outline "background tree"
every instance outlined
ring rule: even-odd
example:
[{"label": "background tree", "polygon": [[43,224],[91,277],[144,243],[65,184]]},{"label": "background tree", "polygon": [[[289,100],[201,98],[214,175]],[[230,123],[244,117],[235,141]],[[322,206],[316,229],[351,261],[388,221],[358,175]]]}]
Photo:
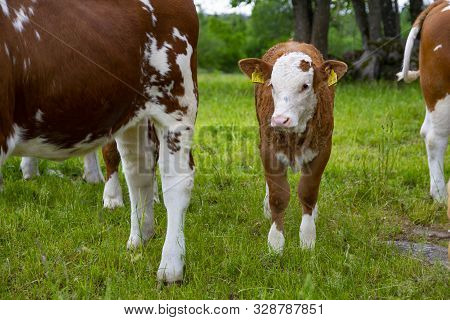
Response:
[{"label": "background tree", "polygon": [[[201,69],[229,72],[237,72],[237,60],[247,57],[260,57],[268,49],[276,43],[291,39],[314,44],[325,56],[332,57],[346,61],[350,67],[349,76],[369,79],[392,78],[401,65],[405,38],[400,37],[402,29],[405,37],[411,23],[422,10],[423,0],[412,0],[400,11],[398,0],[229,0],[235,6],[241,3],[253,3],[252,15],[226,14],[207,15],[199,8],[201,26],[200,30],[199,59]],[[414,55],[411,63],[414,67]]]},{"label": "background tree", "polygon": [[[330,16],[330,10],[331,0],[292,0],[292,8],[294,16],[294,39],[301,42],[310,43],[314,45],[321,51],[324,56],[328,56],[328,36]],[[231,0],[231,5],[236,6],[242,3],[255,3],[255,7],[260,2],[265,0]]]},{"label": "background tree", "polygon": [[364,51],[360,57],[354,64],[355,71],[353,75],[360,78],[373,79],[379,79],[384,74],[390,74],[394,75],[394,68],[398,68],[397,64],[400,63],[403,49],[400,34],[401,30],[398,0],[352,0],[352,4],[355,12],[355,19],[361,33],[362,43]]},{"label": "background tree", "polygon": [[410,0],[409,9],[410,16],[410,20],[411,24],[414,23],[414,22],[417,17],[421,12],[424,8],[424,5],[423,0]]}]

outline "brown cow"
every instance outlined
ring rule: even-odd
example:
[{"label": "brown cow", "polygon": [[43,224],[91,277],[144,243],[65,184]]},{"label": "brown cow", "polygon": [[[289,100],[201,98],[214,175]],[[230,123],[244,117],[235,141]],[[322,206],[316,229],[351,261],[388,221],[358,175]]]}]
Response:
[{"label": "brown cow", "polygon": [[284,213],[290,199],[290,189],[287,177],[287,168],[291,167],[294,171],[301,170],[302,174],[298,188],[298,194],[303,210],[302,222],[300,228],[301,247],[310,248],[314,247],[316,238],[315,221],[317,214],[317,200],[321,178],[330,155],[332,143],[334,96],[335,92],[334,83],[346,73],[348,67],[345,63],[331,60],[325,61],[319,51],[312,45],[291,41],[273,46],[261,59],[244,59],[239,62],[241,70],[257,84],[255,90],[256,110],[260,128],[260,154],[265,171],[266,193],[264,204],[265,213],[272,218],[272,225],[268,237],[269,248],[275,252],[281,253],[284,246]]},{"label": "brown cow", "polygon": [[130,194],[131,210],[131,231],[127,246],[134,249],[150,239],[154,233],[153,202],[153,179],[156,145],[149,137],[149,120],[154,127],[160,144],[159,163],[165,204],[168,215],[168,227],[158,274],[158,280],[170,282],[182,280],[185,254],[184,219],[193,186],[194,166],[191,154],[191,144],[198,103],[196,71],[197,67],[196,50],[198,35],[198,18],[194,4],[189,0],[103,0],[81,1],[57,0],[0,0],[0,167],[9,156],[24,156],[60,160],[89,153],[115,138],[118,146]]},{"label": "brown cow", "polygon": [[[397,74],[398,78],[407,82],[415,81],[420,75],[420,82],[426,105],[426,111],[425,120],[421,128],[420,132],[425,141],[428,157],[430,180],[430,194],[438,202],[445,203],[447,198],[446,183],[444,175],[444,159],[450,133],[450,1],[436,1],[423,11],[416,20],[409,34],[406,45],[403,66],[403,70]],[[410,59],[414,41],[421,30],[420,55],[419,59],[420,71],[409,71]]]}]

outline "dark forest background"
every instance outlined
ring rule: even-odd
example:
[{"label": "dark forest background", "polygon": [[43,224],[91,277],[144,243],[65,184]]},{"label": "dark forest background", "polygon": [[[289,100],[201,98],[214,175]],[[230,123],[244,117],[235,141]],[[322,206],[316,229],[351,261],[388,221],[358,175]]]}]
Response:
[{"label": "dark forest background", "polygon": [[328,58],[336,58],[347,62],[350,67],[349,77],[368,79],[393,79],[396,72],[400,71],[404,44],[412,23],[424,7],[424,0],[410,0],[400,11],[398,0],[229,0],[234,7],[242,3],[255,3],[251,16],[234,14],[206,15],[199,6],[201,29],[199,51],[200,69],[208,71],[237,72],[237,60],[247,57],[259,57],[274,44],[291,39],[314,44]]}]

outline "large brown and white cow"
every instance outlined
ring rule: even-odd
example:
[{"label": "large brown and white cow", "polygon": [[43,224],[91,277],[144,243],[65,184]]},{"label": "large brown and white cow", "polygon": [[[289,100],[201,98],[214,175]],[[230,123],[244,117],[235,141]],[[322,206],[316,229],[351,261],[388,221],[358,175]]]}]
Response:
[{"label": "large brown and white cow", "polygon": [[[446,183],[444,175],[444,159],[450,133],[450,1],[436,1],[421,13],[414,23],[407,40],[405,51],[402,71],[397,74],[399,80],[410,82],[420,77],[420,82],[426,105],[426,111],[425,120],[421,128],[420,132],[425,141],[428,157],[430,180],[430,194],[438,202],[445,203],[447,198]],[[419,59],[420,71],[409,71],[410,59],[415,39],[421,31],[420,54]]]},{"label": "large brown and white cow", "polygon": [[24,156],[60,160],[89,153],[115,138],[118,146],[130,194],[131,208],[131,231],[127,246],[134,249],[149,240],[154,233],[153,202],[153,179],[156,145],[149,135],[149,125],[154,125],[160,145],[159,164],[162,182],[164,201],[168,215],[168,227],[160,264],[157,274],[159,280],[169,282],[182,280],[185,254],[184,219],[193,186],[194,166],[191,154],[191,144],[197,109],[196,49],[198,36],[198,18],[194,4],[189,0],[103,0],[81,1],[57,0],[0,0],[0,167],[9,156]]},{"label": "large brown and white cow", "polygon": [[348,67],[345,63],[332,60],[325,61],[319,51],[312,45],[292,41],[274,46],[260,59],[244,59],[239,62],[241,70],[256,83],[255,93],[256,109],[260,134],[260,154],[265,172],[266,186],[266,196],[264,202],[265,215],[272,218],[272,224],[268,237],[269,248],[275,252],[281,253],[284,247],[284,215],[290,199],[290,189],[287,177],[287,170],[290,166],[295,171],[301,170],[302,174],[298,188],[298,194],[303,210],[303,214],[300,229],[301,247],[314,248],[316,236],[315,219],[317,215],[317,201],[321,178],[330,156],[332,144],[334,96],[335,92],[334,83],[346,73]]}]

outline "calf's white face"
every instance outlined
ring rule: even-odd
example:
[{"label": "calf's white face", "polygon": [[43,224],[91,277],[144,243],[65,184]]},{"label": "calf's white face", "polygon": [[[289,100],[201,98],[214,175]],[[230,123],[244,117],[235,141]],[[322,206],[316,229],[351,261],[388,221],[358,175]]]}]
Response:
[{"label": "calf's white face", "polygon": [[335,84],[347,71],[347,65],[342,62],[334,60],[313,63],[312,57],[301,51],[288,52],[277,59],[273,65],[261,59],[252,58],[244,59],[239,61],[239,66],[242,72],[252,79],[252,82],[271,87],[274,106],[274,110],[270,120],[270,125],[275,128],[282,128],[286,130],[291,130],[295,132],[302,133],[306,130],[307,123],[313,116],[316,110],[319,92],[315,92],[313,84],[317,87],[329,84],[331,79]]},{"label": "calf's white face", "polygon": [[313,87],[314,70],[311,57],[301,52],[293,52],[280,57],[273,66],[270,83],[272,90],[272,95],[274,103],[274,112],[271,119],[271,126],[273,127],[298,129],[301,133],[305,130],[307,121],[313,116],[317,102]]}]

